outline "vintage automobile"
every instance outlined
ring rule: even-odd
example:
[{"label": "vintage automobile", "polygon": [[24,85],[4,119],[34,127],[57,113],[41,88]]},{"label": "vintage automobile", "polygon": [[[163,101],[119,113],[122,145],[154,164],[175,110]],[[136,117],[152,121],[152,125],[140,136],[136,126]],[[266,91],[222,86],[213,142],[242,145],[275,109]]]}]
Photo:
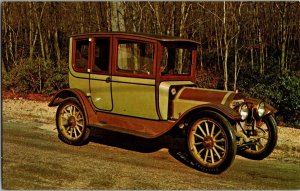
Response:
[{"label": "vintage automobile", "polygon": [[81,144],[88,139],[91,127],[105,129],[150,139],[159,137],[174,129],[185,138],[187,152],[200,171],[217,174],[223,172],[231,165],[237,153],[249,159],[260,160],[268,156],[273,150],[277,141],[277,126],[273,116],[276,111],[271,105],[259,100],[245,97],[239,93],[227,91],[198,88],[195,79],[196,74],[197,48],[198,42],[190,40],[165,36],[115,32],[106,33],[94,33],[74,35],[70,37],[69,56],[69,88],[57,92],[49,104],[50,107],[57,106],[56,122],[59,138],[67,144]]}]

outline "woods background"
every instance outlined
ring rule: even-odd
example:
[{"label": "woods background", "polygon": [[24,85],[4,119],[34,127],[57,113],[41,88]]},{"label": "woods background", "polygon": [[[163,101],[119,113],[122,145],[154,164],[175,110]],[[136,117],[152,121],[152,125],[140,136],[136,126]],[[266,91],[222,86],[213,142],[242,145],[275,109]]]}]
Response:
[{"label": "woods background", "polygon": [[2,2],[1,7],[1,44],[2,88],[23,93],[34,92],[51,94],[57,90],[68,86],[67,69],[69,36],[73,34],[102,31],[120,31],[159,34],[182,37],[195,40],[201,43],[198,49],[197,83],[201,87],[231,90],[238,90],[251,96],[263,99],[272,104],[279,110],[277,117],[279,121],[299,127],[300,123],[300,63],[300,2],[294,2]]}]

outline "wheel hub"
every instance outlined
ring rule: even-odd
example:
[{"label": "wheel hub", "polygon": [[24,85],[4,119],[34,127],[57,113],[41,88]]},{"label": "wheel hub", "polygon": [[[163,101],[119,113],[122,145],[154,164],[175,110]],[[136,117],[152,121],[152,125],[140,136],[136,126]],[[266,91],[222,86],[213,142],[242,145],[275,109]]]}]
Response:
[{"label": "wheel hub", "polygon": [[206,147],[208,149],[212,149],[214,145],[214,141],[212,137],[208,136],[205,136],[207,137],[204,137],[203,143],[204,147]]},{"label": "wheel hub", "polygon": [[68,126],[75,127],[76,125],[76,120],[74,116],[70,116],[68,119]]}]

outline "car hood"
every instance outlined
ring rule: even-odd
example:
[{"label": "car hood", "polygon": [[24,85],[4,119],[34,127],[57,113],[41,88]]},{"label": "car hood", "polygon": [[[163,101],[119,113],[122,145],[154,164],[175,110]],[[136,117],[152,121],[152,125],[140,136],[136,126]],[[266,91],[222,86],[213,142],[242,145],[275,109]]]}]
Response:
[{"label": "car hood", "polygon": [[235,99],[238,94],[232,91],[228,91],[209,89],[190,87],[185,87],[180,90],[177,95],[175,99],[176,100],[183,100],[194,101],[204,103],[209,103],[220,104],[224,105],[229,106],[233,99]]}]

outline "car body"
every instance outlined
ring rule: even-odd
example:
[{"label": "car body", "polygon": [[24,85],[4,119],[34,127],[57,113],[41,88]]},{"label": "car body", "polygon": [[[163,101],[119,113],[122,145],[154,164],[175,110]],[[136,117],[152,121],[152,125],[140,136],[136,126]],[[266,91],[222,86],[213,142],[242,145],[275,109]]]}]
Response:
[{"label": "car body", "polygon": [[[88,127],[96,127],[147,138],[156,138],[174,129],[179,129],[187,141],[187,151],[194,162],[198,164],[200,170],[211,173],[220,173],[227,169],[232,162],[237,152],[248,158],[261,159],[269,155],[275,147],[277,138],[277,130],[276,123],[272,115],[277,111],[268,104],[252,98],[246,98],[241,94],[229,91],[200,88],[196,86],[196,67],[198,42],[191,40],[173,37],[119,32],[108,32],[104,33],[93,33],[74,35],[70,37],[69,60],[69,88],[58,91],[49,104],[49,106],[58,106],[56,119],[59,136],[63,141],[69,144],[79,144],[87,139],[90,131]],[[262,147],[259,142],[268,135],[266,142]],[[261,130],[257,124],[264,124],[265,129]],[[259,137],[259,133],[264,134]]]}]

